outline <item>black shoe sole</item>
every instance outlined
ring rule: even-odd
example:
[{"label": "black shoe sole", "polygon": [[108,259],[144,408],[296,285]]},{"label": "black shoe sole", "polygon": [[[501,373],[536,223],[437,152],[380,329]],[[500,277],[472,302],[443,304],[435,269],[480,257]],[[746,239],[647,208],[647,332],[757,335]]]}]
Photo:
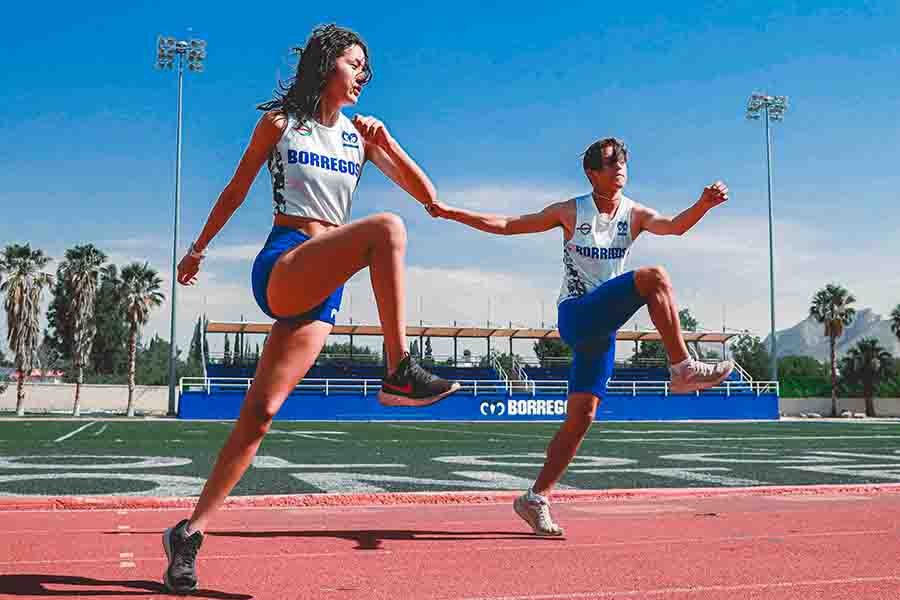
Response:
[{"label": "black shoe sole", "polygon": [[184,595],[193,592],[197,590],[198,585],[196,582],[191,588],[179,588],[172,583],[169,579],[168,571],[171,566],[173,552],[169,538],[173,529],[171,528],[164,530],[163,537],[163,543],[167,558],[169,563],[163,577],[163,582],[167,590],[175,594]]},{"label": "black shoe sole", "polygon": [[448,391],[442,393],[437,395],[423,398],[413,398],[401,395],[392,394],[380,389],[377,396],[379,403],[386,406],[422,407],[431,405],[452,394],[460,389],[460,383],[453,383]]}]

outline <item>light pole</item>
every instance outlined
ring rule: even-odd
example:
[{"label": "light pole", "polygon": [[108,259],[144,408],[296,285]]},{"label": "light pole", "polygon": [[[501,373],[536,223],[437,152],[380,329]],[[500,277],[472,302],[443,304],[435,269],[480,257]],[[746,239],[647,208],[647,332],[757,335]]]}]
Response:
[{"label": "light pole", "polygon": [[773,381],[778,381],[777,352],[777,345],[775,325],[775,289],[774,256],[773,213],[772,186],[771,135],[769,121],[782,121],[788,106],[788,100],[786,96],[771,96],[759,93],[753,93],[748,102],[746,115],[748,119],[757,120],[763,116],[765,123],[767,174],[768,204],[769,234],[770,299],[770,333],[771,345],[770,349],[771,375]]},{"label": "light pole", "polygon": [[182,111],[183,81],[185,60],[189,71],[201,73],[204,69],[203,63],[206,57],[206,41],[198,39],[177,40],[173,37],[158,36],[156,69],[161,70],[172,70],[177,56],[178,76],[176,150],[175,197],[173,240],[170,341],[168,416],[176,415],[176,395],[175,390],[176,368],[176,305],[178,242],[181,182]]}]

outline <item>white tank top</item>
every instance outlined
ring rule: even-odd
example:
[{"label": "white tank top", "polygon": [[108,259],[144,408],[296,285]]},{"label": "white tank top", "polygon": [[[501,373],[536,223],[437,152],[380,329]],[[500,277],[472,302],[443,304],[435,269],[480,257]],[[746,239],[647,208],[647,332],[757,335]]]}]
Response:
[{"label": "white tank top", "polygon": [[632,243],[631,230],[631,219],[633,202],[623,195],[613,216],[609,219],[601,216],[594,202],[592,194],[575,198],[576,208],[576,221],[572,238],[564,241],[563,261],[564,273],[558,304],[568,299],[579,297],[592,291],[605,282],[624,273],[625,263]]},{"label": "white tank top", "polygon": [[364,143],[361,136],[348,118],[341,113],[336,124],[329,128],[313,120],[301,124],[292,116],[288,116],[288,124],[281,138],[272,150],[267,164],[272,180],[274,213],[306,217],[340,225],[349,221],[352,200],[365,160]]}]

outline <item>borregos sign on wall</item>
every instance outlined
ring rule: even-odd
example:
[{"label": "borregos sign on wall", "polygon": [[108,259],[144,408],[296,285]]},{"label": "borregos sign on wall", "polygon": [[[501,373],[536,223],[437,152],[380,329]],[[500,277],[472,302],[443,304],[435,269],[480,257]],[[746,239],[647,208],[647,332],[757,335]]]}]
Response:
[{"label": "borregos sign on wall", "polygon": [[480,411],[483,416],[505,417],[512,416],[560,416],[566,414],[566,400],[552,400],[530,399],[525,400],[507,399],[497,399],[490,401],[485,401],[480,404]]}]

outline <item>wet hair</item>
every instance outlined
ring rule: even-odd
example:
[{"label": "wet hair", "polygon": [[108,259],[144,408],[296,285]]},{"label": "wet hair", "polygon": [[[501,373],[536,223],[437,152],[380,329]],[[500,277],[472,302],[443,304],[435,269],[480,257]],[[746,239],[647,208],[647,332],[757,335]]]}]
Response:
[{"label": "wet hair", "polygon": [[[621,161],[627,163],[628,157],[628,151],[623,141],[616,138],[605,138],[595,142],[589,146],[583,154],[583,166],[584,170],[601,170],[607,166]],[[612,155],[608,158],[604,158],[604,149],[608,147],[612,147]]]},{"label": "wet hair", "polygon": [[356,32],[333,24],[315,27],[304,47],[296,47],[291,50],[299,57],[295,75],[287,81],[280,81],[276,90],[274,99],[257,106],[262,111],[278,110],[288,115],[294,116],[300,124],[315,118],[317,112],[321,94],[327,83],[328,77],[334,70],[337,59],[350,47],[357,45],[361,48],[365,56],[365,77],[361,84],[365,85],[371,80],[372,76],[367,45]]}]

